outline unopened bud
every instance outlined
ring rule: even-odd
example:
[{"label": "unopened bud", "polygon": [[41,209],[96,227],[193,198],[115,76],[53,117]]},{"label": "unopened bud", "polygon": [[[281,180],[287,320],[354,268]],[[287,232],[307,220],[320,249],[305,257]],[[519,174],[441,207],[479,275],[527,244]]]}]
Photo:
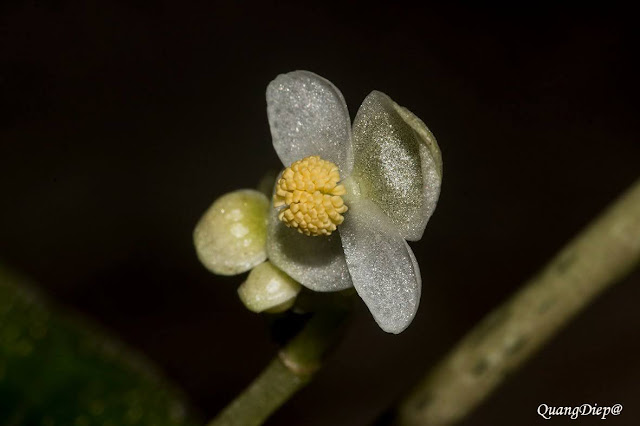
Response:
[{"label": "unopened bud", "polygon": [[243,273],[266,260],[266,232],[269,202],[264,194],[256,190],[246,189],[232,192],[219,197],[204,214],[196,226],[193,236],[198,257],[205,267],[215,273],[222,275],[233,275]]},{"label": "unopened bud", "polygon": [[272,313],[282,312],[290,308],[293,304],[297,295],[300,291],[301,285],[268,261],[266,261],[253,269],[248,276],[247,280],[238,288],[238,293],[241,300],[248,309],[254,312],[262,312],[264,311]]}]

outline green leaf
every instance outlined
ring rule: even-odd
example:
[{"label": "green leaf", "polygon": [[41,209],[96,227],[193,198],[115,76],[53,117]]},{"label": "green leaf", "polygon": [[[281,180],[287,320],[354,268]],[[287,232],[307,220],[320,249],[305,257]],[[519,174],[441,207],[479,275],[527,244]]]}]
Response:
[{"label": "green leaf", "polygon": [[141,425],[168,426],[195,424],[190,419],[181,395],[161,378],[143,357],[133,352],[82,318],[60,313],[50,307],[36,292],[24,285],[24,279],[7,271],[0,264],[0,425],[76,426]]}]

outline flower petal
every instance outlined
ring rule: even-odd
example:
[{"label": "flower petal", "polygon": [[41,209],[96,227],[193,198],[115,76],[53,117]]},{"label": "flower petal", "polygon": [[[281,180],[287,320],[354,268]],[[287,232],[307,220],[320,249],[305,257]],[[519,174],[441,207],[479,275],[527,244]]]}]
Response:
[{"label": "flower petal", "polygon": [[352,285],[339,236],[335,233],[329,236],[312,237],[300,233],[296,230],[288,227],[278,219],[278,211],[271,206],[267,237],[267,252],[269,260],[275,265],[304,286],[315,291],[337,291],[352,287]]},{"label": "flower petal", "polygon": [[329,81],[313,73],[306,71],[295,71],[290,73],[280,75],[268,85],[266,94],[267,100],[267,110],[274,148],[285,166],[308,156],[317,155],[336,164],[339,168],[342,177],[350,174],[352,164],[351,147],[351,124],[348,110],[341,92]]},{"label": "flower petal", "polygon": [[404,239],[400,236],[396,227],[374,202],[362,199],[352,200],[348,214],[340,229],[340,233],[348,267],[355,289],[368,307],[377,323],[384,331],[397,334],[403,331],[412,321],[418,308],[421,291],[421,278],[419,268],[412,251]]},{"label": "flower petal", "polygon": [[266,239],[269,203],[268,199],[263,193],[249,189],[236,191],[223,195],[212,204],[199,221],[194,230],[193,237],[198,257],[205,267],[216,274],[225,275],[233,275],[243,273],[266,260]]},{"label": "flower petal", "polygon": [[359,184],[363,197],[373,200],[390,218],[399,229],[404,238],[410,240],[419,240],[422,236],[425,227],[436,206],[440,190],[442,175],[442,162],[439,149],[435,139],[423,122],[405,108],[399,106],[383,93],[374,91],[365,99],[356,116],[353,128],[353,140],[354,162],[353,177]]}]

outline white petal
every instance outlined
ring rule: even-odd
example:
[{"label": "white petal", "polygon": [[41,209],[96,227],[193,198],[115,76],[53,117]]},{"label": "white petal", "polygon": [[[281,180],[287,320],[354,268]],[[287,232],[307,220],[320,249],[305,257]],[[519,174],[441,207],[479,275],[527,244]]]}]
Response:
[{"label": "white petal", "polygon": [[246,281],[238,288],[238,295],[245,306],[250,310],[257,313],[265,311],[275,313],[284,311],[292,306],[301,288],[300,284],[287,275],[268,261],[266,261],[252,269],[248,276]]},{"label": "white petal", "polygon": [[405,240],[400,236],[396,227],[376,204],[368,200],[353,200],[340,230],[347,263],[355,289],[368,307],[379,326],[385,331],[391,333],[400,333],[411,323],[418,308],[421,291],[421,278],[419,268],[412,251]]},{"label": "white petal", "polygon": [[266,239],[269,203],[268,199],[264,194],[254,190],[247,189],[236,191],[223,195],[214,202],[204,214],[194,229],[193,237],[198,257],[205,267],[215,273],[222,275],[233,275],[243,273],[266,260]]},{"label": "white petal", "polygon": [[275,265],[304,286],[315,291],[339,291],[353,286],[349,274],[339,235],[335,233],[329,236],[306,236],[287,226],[278,219],[276,209],[271,206],[267,237],[267,252],[269,260]]},{"label": "white petal", "polygon": [[313,73],[306,71],[297,71],[280,75],[270,83],[267,89],[267,110],[274,148],[285,166],[308,156],[317,155],[336,164],[339,168],[340,174],[344,177],[350,174],[352,164],[351,149],[351,124],[348,110],[341,92],[329,81]]},{"label": "white petal", "polygon": [[442,162],[439,149],[435,139],[424,123],[403,107],[399,106],[383,93],[374,91],[364,101],[357,114],[353,128],[353,140],[354,162],[353,177],[359,184],[363,197],[373,200],[389,217],[398,228],[405,239],[416,240],[421,238],[425,227],[436,206],[440,190],[442,175]]}]

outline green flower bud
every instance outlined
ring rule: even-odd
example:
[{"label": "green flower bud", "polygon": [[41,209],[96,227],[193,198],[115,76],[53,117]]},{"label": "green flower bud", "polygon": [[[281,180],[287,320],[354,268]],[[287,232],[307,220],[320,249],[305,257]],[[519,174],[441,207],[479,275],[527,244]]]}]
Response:
[{"label": "green flower bud", "polygon": [[301,285],[268,261],[267,261],[253,268],[247,279],[238,289],[239,296],[244,305],[250,310],[257,313],[265,311],[272,313],[282,312],[290,308],[293,304],[297,295],[301,289]]},{"label": "green flower bud", "polygon": [[233,275],[245,272],[266,260],[266,230],[269,205],[269,201],[263,193],[255,190],[246,189],[232,192],[219,197],[204,214],[196,226],[193,236],[198,257],[205,267],[216,274],[225,275]]}]

